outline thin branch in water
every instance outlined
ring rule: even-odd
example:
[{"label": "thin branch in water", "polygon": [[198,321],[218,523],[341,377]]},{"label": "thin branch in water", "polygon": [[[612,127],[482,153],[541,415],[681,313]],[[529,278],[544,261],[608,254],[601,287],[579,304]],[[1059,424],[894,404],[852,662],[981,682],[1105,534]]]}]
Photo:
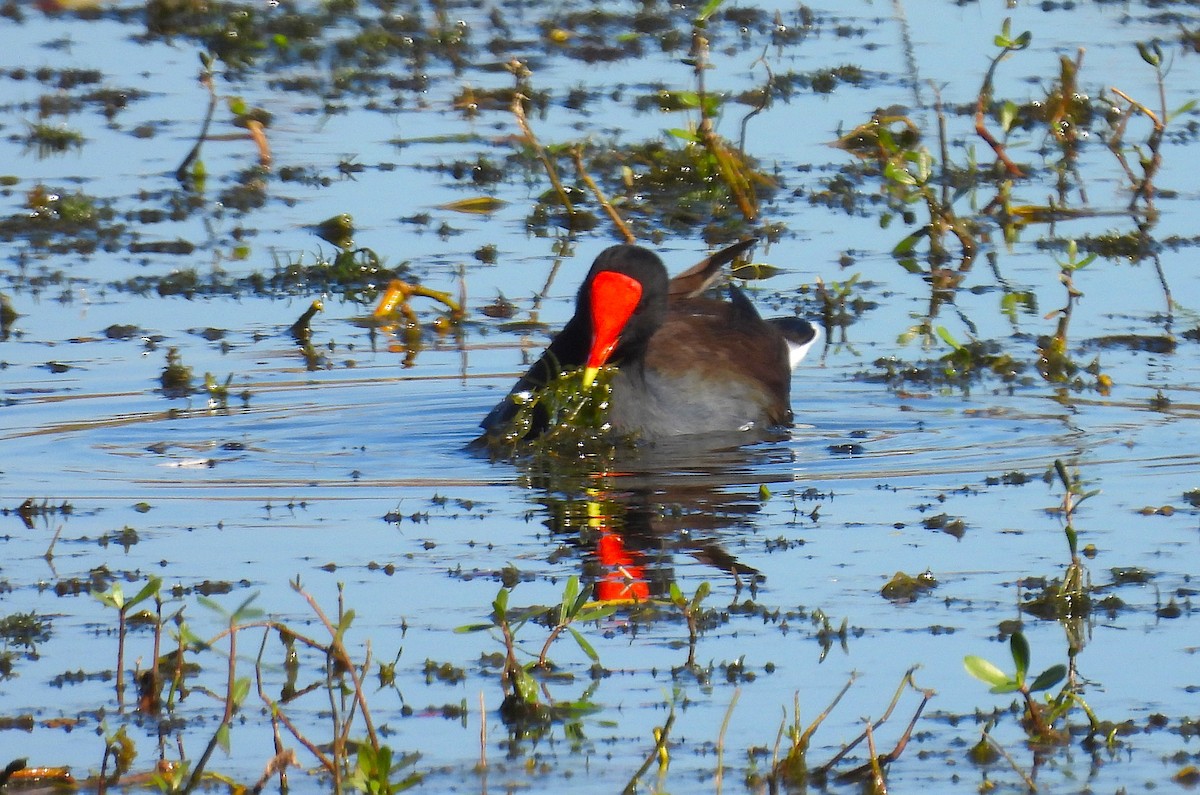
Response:
[{"label": "thin branch in water", "polygon": [[560,179],[556,169],[545,150],[539,142],[529,124],[524,111],[523,102],[528,98],[517,90],[514,94],[510,108],[518,124],[527,143],[531,147],[542,164],[552,185],[564,207],[568,217],[574,216],[575,211],[567,192]]},{"label": "thin branch in water", "polygon": [[672,709],[663,727],[655,731],[656,737],[655,746],[638,770],[631,778],[622,791],[622,795],[633,795],[637,790],[637,783],[649,768],[656,758],[661,758],[666,751],[669,732],[673,724],[675,717],[674,709]]},{"label": "thin branch in water", "polygon": [[610,218],[624,239],[625,243],[632,245],[636,242],[636,238],[608,199],[587,171],[582,158],[582,148],[579,144],[571,148],[572,155],[579,177],[588,188],[592,191],[601,207]]},{"label": "thin branch in water", "polygon": [[991,737],[990,734],[984,734],[985,737],[990,746],[1003,756],[1017,774],[1021,777],[1027,788],[1028,792],[1033,793],[1038,792],[1038,788],[1030,776],[1023,771],[1008,751]]},{"label": "thin branch in water", "polygon": [[350,658],[340,638],[340,633],[331,623],[314,598],[304,590],[297,581],[292,583],[293,589],[303,597],[326,628],[333,640],[329,648],[331,653],[342,663],[351,677],[354,687],[354,698],[361,710],[368,736],[373,747],[377,752],[380,746],[365,698],[360,675],[357,667]]},{"label": "thin branch in water", "polygon": [[202,85],[209,91],[209,101],[205,116],[196,142],[180,164],[175,173],[176,180],[184,184],[188,179],[188,170],[192,164],[198,157],[204,141],[206,140],[218,100],[213,83],[211,67],[207,64],[200,78]]},{"label": "thin branch in water", "polygon": [[715,791],[720,795],[722,788],[724,765],[723,761],[725,737],[734,709],[740,697],[740,689],[736,687],[721,724],[716,747],[717,759],[715,778]]}]

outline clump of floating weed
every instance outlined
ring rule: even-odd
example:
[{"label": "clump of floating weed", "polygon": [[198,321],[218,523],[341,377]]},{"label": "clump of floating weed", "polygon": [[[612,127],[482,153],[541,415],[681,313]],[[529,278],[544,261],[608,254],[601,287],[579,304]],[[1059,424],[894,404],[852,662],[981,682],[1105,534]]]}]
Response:
[{"label": "clump of floating weed", "polygon": [[582,368],[567,371],[551,380],[548,384],[530,392],[511,396],[515,411],[511,419],[500,428],[484,435],[478,442],[495,456],[511,458],[517,455],[545,455],[553,458],[560,455],[576,459],[582,454],[603,457],[611,455],[616,441],[608,422],[608,411],[611,394],[611,380],[616,370],[605,366],[590,387],[584,387]]},{"label": "clump of floating weed", "polygon": [[[208,397],[208,405],[210,409],[224,411],[229,409],[230,386],[234,375],[230,373],[222,383],[213,374],[206,372],[204,378],[204,390]],[[239,395],[244,404],[248,404],[251,394],[248,390],[243,390]]]},{"label": "clump of floating weed", "polygon": [[898,571],[893,576],[881,589],[881,595],[887,600],[898,603],[906,603],[914,601],[921,595],[931,591],[937,587],[938,583],[936,578],[929,570],[915,576],[909,575],[902,571]]},{"label": "clump of floating weed", "polygon": [[95,198],[80,192],[68,194],[51,189],[39,184],[29,191],[26,200],[26,205],[30,212],[30,222],[45,225],[59,225],[75,227],[92,227],[111,216],[112,212],[101,207]]},{"label": "clump of floating weed", "polygon": [[50,620],[33,612],[28,613],[13,613],[0,619],[0,638],[6,647],[13,646],[25,648],[31,656],[36,656],[38,643],[44,642],[50,638]]},{"label": "clump of floating weed", "polygon": [[10,330],[20,315],[14,308],[8,295],[0,292],[0,341],[6,341],[10,335]]},{"label": "clump of floating weed", "polygon": [[43,123],[38,123],[30,125],[24,141],[28,147],[36,150],[40,157],[81,148],[84,142],[84,136],[79,132],[63,126],[56,126]]},{"label": "clump of floating weed", "polygon": [[192,368],[183,364],[182,358],[177,348],[172,346],[168,349],[166,365],[160,376],[161,393],[166,397],[171,398],[187,397],[192,391]]},{"label": "clump of floating weed", "polygon": [[967,343],[959,343],[944,326],[938,326],[935,331],[941,339],[952,347],[952,351],[940,359],[943,369],[942,376],[946,382],[964,382],[979,374],[990,373],[999,377],[1006,381],[1013,381],[1025,368],[1010,355],[1003,352],[997,343],[978,340],[972,340]]}]

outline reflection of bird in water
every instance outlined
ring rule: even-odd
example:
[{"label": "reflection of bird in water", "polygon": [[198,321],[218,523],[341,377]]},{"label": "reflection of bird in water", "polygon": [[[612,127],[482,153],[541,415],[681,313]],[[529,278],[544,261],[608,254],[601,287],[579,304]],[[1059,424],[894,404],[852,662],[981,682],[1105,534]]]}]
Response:
[{"label": "reflection of bird in water", "polygon": [[[599,254],[578,293],[576,312],[540,358],[480,424],[489,433],[500,432],[513,417],[524,395],[546,384],[566,370],[584,367],[583,385],[589,388],[599,368],[611,362],[619,369],[612,382],[609,421],[615,432],[651,438],[767,429],[791,423],[790,373],[818,337],[817,328],[800,318],[762,319],[744,293],[730,285],[730,301],[700,297],[725,266],[755,241],[743,241],[712,256],[670,281],[659,257],[647,249],[629,245],[612,246]],[[530,436],[546,431],[546,417],[535,420]]]},{"label": "reflection of bird in water", "polygon": [[[605,491],[590,488],[583,498],[550,497],[547,501],[550,529],[556,536],[571,535],[568,544],[582,546],[583,581],[592,581],[595,598],[604,602],[637,602],[649,598],[666,598],[670,592],[678,555],[684,555],[732,576],[740,588],[747,580],[752,587],[760,578],[757,570],[739,561],[719,540],[722,533],[745,524],[757,511],[757,503],[747,495],[729,494],[714,489],[711,483],[671,483],[672,475],[663,473],[641,482],[657,481],[658,486],[627,491]],[[614,485],[623,485],[618,478]]]}]

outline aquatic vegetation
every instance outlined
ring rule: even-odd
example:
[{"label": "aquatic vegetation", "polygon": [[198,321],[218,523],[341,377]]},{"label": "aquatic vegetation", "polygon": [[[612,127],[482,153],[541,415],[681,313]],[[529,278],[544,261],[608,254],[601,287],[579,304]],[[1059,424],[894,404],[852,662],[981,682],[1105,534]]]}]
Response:
[{"label": "aquatic vegetation", "polygon": [[1079,553],[1078,532],[1074,526],[1075,512],[1082,503],[1100,493],[1097,489],[1085,490],[1078,476],[1072,477],[1063,461],[1055,460],[1052,475],[1057,478],[1064,490],[1060,512],[1064,523],[1063,530],[1070,558],[1061,578],[1050,583],[1039,593],[1030,594],[1021,607],[1025,611],[1043,618],[1074,619],[1085,617],[1091,612],[1093,604],[1092,594],[1093,589]]},{"label": "aquatic vegetation", "polygon": [[95,597],[104,605],[116,609],[118,614],[118,645],[115,683],[118,706],[123,709],[124,704],[125,678],[125,655],[127,627],[130,610],[146,600],[153,598],[157,599],[162,586],[162,578],[153,577],[133,596],[127,598],[120,583],[115,581],[106,591],[94,593]]},{"label": "aquatic vegetation", "polygon": [[[501,431],[488,434],[481,439],[493,456],[510,458],[531,452],[551,458],[578,458],[581,453],[602,459],[608,456],[619,439],[614,438],[608,423],[608,410],[614,366],[601,369],[594,382],[585,388],[583,384],[583,367],[566,371],[538,390],[514,396],[517,411]],[[546,431],[530,439],[530,434],[534,427],[545,427]]]},{"label": "aquatic vegetation", "polygon": [[992,686],[990,692],[997,694],[1019,693],[1024,701],[1025,713],[1030,739],[1034,742],[1052,744],[1062,743],[1066,736],[1054,729],[1054,724],[1062,713],[1061,709],[1048,709],[1033,698],[1034,693],[1049,690],[1065,678],[1067,673],[1066,665],[1057,664],[1047,668],[1030,681],[1027,680],[1030,661],[1030,649],[1027,641],[1022,633],[1016,632],[1010,636],[1010,648],[1015,670],[1013,674],[1006,674],[993,664],[981,657],[970,655],[963,660],[966,670],[974,677]]},{"label": "aquatic vegetation", "polygon": [[[901,756],[925,707],[935,694],[933,690],[919,688],[913,679],[914,669],[910,669],[905,674],[881,717],[875,720],[864,718],[864,731],[823,764],[815,765],[808,759],[814,735],[854,684],[856,677],[852,676],[822,712],[807,727],[802,723],[799,696],[795,698],[791,722],[781,725],[772,756],[772,765],[768,775],[751,777],[751,784],[764,778],[773,787],[804,787],[811,783],[822,787],[832,776],[843,782],[859,782],[874,792],[887,792],[884,769]],[[877,752],[873,733],[890,719],[906,690],[911,690],[922,695],[907,727],[891,751],[883,754]],[[867,761],[850,770],[838,772],[837,765],[865,740],[868,744],[869,756]],[[780,741],[786,736],[791,745],[783,757],[779,757]]]},{"label": "aquatic vegetation", "polygon": [[6,341],[9,337],[12,328],[20,314],[15,309],[8,295],[0,292],[0,341]]},{"label": "aquatic vegetation", "polygon": [[166,364],[160,376],[160,387],[164,397],[171,398],[188,397],[192,391],[192,368],[184,364],[178,347],[169,347],[166,356]]},{"label": "aquatic vegetation", "polygon": [[[508,608],[508,588],[501,588],[492,604],[491,622],[487,624],[471,624],[457,628],[456,632],[475,632],[485,630],[499,630],[504,649],[504,660],[501,672],[501,684],[504,695],[501,712],[506,721],[519,725],[545,723],[554,713],[555,705],[543,705],[538,693],[538,683],[532,673],[536,670],[547,670],[552,667],[548,656],[552,644],[564,632],[569,633],[581,650],[595,663],[599,664],[599,657],[594,648],[573,624],[597,621],[614,613],[617,608],[612,604],[590,605],[590,593],[580,588],[579,578],[573,574],[565,584],[561,603],[550,607]],[[518,662],[516,635],[526,623],[535,622],[546,618],[551,624],[550,631],[535,659],[527,663]]]},{"label": "aquatic vegetation", "polygon": [[53,154],[59,154],[74,149],[81,149],[85,139],[79,131],[61,126],[56,126],[43,123],[39,123],[31,125],[25,139],[26,145],[36,150],[41,158]]},{"label": "aquatic vegetation", "polygon": [[[1196,782],[1190,742],[1200,731],[1173,696],[1193,688],[1186,627],[1197,597],[1185,564],[1198,504],[1179,432],[1192,417],[1197,316],[1186,222],[1195,197],[1187,170],[1200,128],[1190,96],[1197,24],[1186,9],[1131,2],[1103,41],[1051,39],[1095,9],[1053,3],[1021,9],[1022,34],[985,7],[986,31],[961,26],[952,3],[906,4],[915,26],[938,14],[964,40],[909,35],[900,4],[771,10],[718,2],[602,8],[573,0],[508,8],[387,0],[56,2],[0,6],[0,25],[48,66],[0,68],[9,158],[0,182],[2,392],[4,517],[0,677],[10,678],[0,728],[30,741],[29,761],[0,759],[0,785],[138,789],[445,789],[729,790],[945,788],[1061,790]],[[746,290],[773,313],[820,318],[829,336],[819,367],[797,376],[797,429],[784,441],[673,459],[657,444],[617,450],[598,404],[580,405],[577,374],[522,406],[561,425],[540,447],[519,445],[520,423],[490,461],[457,450],[508,371],[525,367],[565,306],[561,260],[606,238],[651,240],[673,250],[750,234],[763,238]],[[1009,640],[1013,663],[980,668],[1013,704],[925,715],[926,693],[905,676],[902,705],[888,706],[889,682],[911,663],[937,661],[936,688],[975,699],[942,664],[948,635],[969,646]],[[1011,645],[1020,631],[1038,648],[1060,631],[1065,683],[1048,684]],[[911,715],[910,727],[860,720],[834,697],[853,666],[856,702]],[[308,570],[331,613],[278,598],[284,579]],[[1154,681],[1111,670],[1144,647],[1157,655]],[[1129,718],[1096,721],[1082,702],[1086,688]],[[36,128],[72,156],[37,162]],[[472,614],[490,630],[442,641]],[[159,400],[171,391],[206,401],[185,411]],[[111,48],[76,46],[102,28]],[[138,602],[153,570],[165,584]],[[228,411],[240,390],[253,409]],[[1048,522],[1040,482],[1054,490]]]}]

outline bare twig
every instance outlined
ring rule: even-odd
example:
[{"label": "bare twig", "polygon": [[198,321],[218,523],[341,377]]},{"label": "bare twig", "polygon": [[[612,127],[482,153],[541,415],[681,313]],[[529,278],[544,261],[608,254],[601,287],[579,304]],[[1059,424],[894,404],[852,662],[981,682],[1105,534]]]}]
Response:
[{"label": "bare twig", "polygon": [[175,173],[177,181],[186,182],[188,178],[188,169],[198,157],[203,143],[206,139],[218,100],[213,82],[211,69],[206,67],[200,78],[201,84],[209,91],[209,102],[203,122],[196,142],[180,164]]},{"label": "bare twig", "polygon": [[[916,723],[928,702],[936,692],[932,690],[918,688],[913,679],[915,667],[909,669],[898,686],[889,705],[879,720],[868,726],[869,730],[877,729],[889,719],[907,686],[922,693],[923,697],[910,720],[909,724],[896,746],[880,760],[882,764],[887,764],[898,758],[906,747]],[[868,731],[864,731],[819,769],[822,773],[827,773],[851,750],[868,737]],[[869,769],[869,765],[865,765],[841,775],[840,778],[856,778],[862,776]]]},{"label": "bare twig", "polygon": [[351,678],[354,686],[354,698],[360,707],[370,742],[375,750],[379,750],[379,741],[366,702],[360,675],[357,667],[350,658],[341,640],[340,634],[311,595],[304,591],[298,582],[294,582],[293,587],[306,601],[330,634],[333,642],[329,646],[330,651],[344,666]]},{"label": "bare twig", "polygon": [[622,791],[622,795],[633,795],[637,790],[637,783],[657,757],[659,759],[666,750],[669,732],[675,718],[674,710],[672,709],[665,724],[655,732],[656,738],[655,746],[638,770],[631,778]]},{"label": "bare twig", "polygon": [[1003,756],[1017,774],[1021,777],[1030,793],[1035,793],[1039,790],[1031,777],[1022,770],[1008,751],[993,739],[989,734],[985,734],[986,741],[999,753]]},{"label": "bare twig", "polygon": [[985,75],[983,83],[977,96],[976,108],[974,120],[976,133],[987,142],[1007,171],[1010,176],[1019,178],[1024,176],[1023,171],[1008,157],[1004,145],[995,139],[987,129],[985,123],[985,106],[990,100],[992,95],[994,75],[999,63],[1011,53],[1023,48],[1006,46],[1001,51],[992,61]]},{"label": "bare twig", "polygon": [[220,723],[210,739],[203,753],[196,763],[188,780],[181,792],[186,795],[194,790],[200,781],[208,761],[220,740],[223,730],[228,730],[232,723],[235,707],[237,640],[238,633],[232,616],[230,622],[229,642],[230,646],[227,668],[227,680],[224,712]]},{"label": "bare twig", "polygon": [[723,760],[725,736],[735,707],[740,697],[740,688],[735,688],[732,698],[724,716],[719,733],[716,747],[717,759],[715,778],[715,790],[719,795],[722,789],[724,765]]},{"label": "bare twig", "polygon": [[[1162,162],[1160,147],[1165,131],[1165,123],[1160,116],[1116,87],[1110,87],[1111,91],[1129,103],[1131,107],[1149,118],[1153,126],[1153,130],[1147,142],[1147,146],[1151,153],[1149,161],[1143,160],[1143,176],[1139,179],[1133,179],[1135,187],[1134,196],[1130,204],[1130,209],[1135,208],[1139,200],[1144,200],[1148,208],[1153,208],[1154,186],[1153,181]],[[1160,82],[1160,94],[1163,89]],[[1133,174],[1127,167],[1127,173]]]},{"label": "bare twig", "polygon": [[601,207],[610,218],[628,245],[636,243],[636,238],[608,199],[587,171],[582,158],[582,149],[581,145],[575,145],[571,151],[578,175],[585,185],[592,191]]},{"label": "bare twig", "polygon": [[526,140],[541,162],[551,182],[563,205],[568,216],[573,216],[575,211],[568,195],[550,158],[532,131],[525,114],[523,104],[527,97],[518,91],[514,93],[511,109]]}]

